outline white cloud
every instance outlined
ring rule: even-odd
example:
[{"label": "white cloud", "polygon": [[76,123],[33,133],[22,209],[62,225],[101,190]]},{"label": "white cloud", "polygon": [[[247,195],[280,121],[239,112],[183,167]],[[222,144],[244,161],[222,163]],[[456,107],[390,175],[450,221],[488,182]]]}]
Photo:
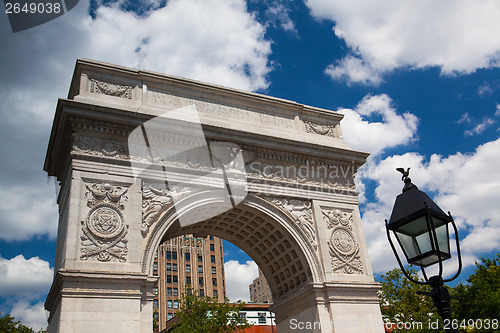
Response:
[{"label": "white cloud", "polygon": [[[323,0],[306,0],[306,4],[311,10],[312,15],[320,19],[328,19],[335,22],[334,31],[337,36],[343,39],[353,54],[362,59],[367,66],[375,71],[373,78],[397,68],[413,69],[434,66],[440,67],[442,74],[448,75],[470,73],[480,68],[490,68],[500,66],[500,29],[500,2],[495,0],[473,1],[465,1],[445,0],[438,3],[434,1],[409,1],[385,0],[379,1],[363,0],[359,1],[341,0],[337,1]],[[361,82],[376,84],[377,80],[368,80],[361,75]],[[349,76],[353,82],[356,76]],[[349,54],[346,59],[353,58]]]},{"label": "white cloud", "polygon": [[273,24],[279,23],[280,26],[283,30],[294,33],[297,33],[294,22],[293,22],[289,15],[290,9],[286,5],[279,1],[273,1],[267,5],[269,6],[266,11],[266,16],[270,19]]},{"label": "white cloud", "polygon": [[496,110],[494,115],[496,116],[500,116],[500,104],[497,104],[496,106]]},{"label": "white cloud", "polygon": [[269,42],[264,39],[265,30],[246,9],[246,3],[242,0],[174,0],[168,2],[165,7],[151,11],[147,17],[138,17],[134,13],[121,11],[117,6],[100,6],[96,13],[96,19],[84,18],[83,22],[87,38],[86,42],[87,48],[85,52],[90,58],[102,59],[108,62],[167,73],[248,90],[264,89],[268,85],[266,76],[270,69],[267,58],[271,51]]},{"label": "white cloud", "polygon": [[[397,113],[389,96],[382,94],[374,96],[368,95],[358,104],[354,110],[348,109],[339,109],[338,112],[344,114],[344,118],[341,122],[344,140],[352,147],[359,150],[366,151],[372,154],[372,158],[387,148],[396,146],[410,142],[414,138],[417,128],[418,120],[416,116],[408,112],[401,115]],[[369,121],[373,117],[380,117],[382,121]]]},{"label": "white cloud", "polygon": [[497,167],[500,148],[500,138],[482,145],[477,148],[475,152],[467,155],[459,153],[445,157],[438,155],[432,155],[428,161],[421,155],[414,153],[391,156],[380,161],[376,166],[377,172],[367,174],[365,180],[369,179],[376,182],[375,195],[376,200],[366,205],[363,210],[363,221],[373,267],[375,272],[383,272],[395,266],[395,261],[388,245],[384,228],[384,219],[389,219],[395,198],[401,191],[402,185],[399,174],[395,171],[395,167],[411,167],[410,174],[415,184],[430,195],[434,194],[434,200],[445,211],[451,211],[458,226],[461,239],[461,248],[465,259],[464,265],[474,264],[472,259],[496,249],[500,248],[500,222],[497,218],[500,214],[500,171]]},{"label": "white cloud", "polygon": [[368,85],[376,85],[380,84],[382,80],[381,75],[377,71],[364,61],[358,57],[349,55],[338,61],[336,65],[331,64],[325,69],[325,73],[332,78],[336,80],[344,80],[349,84],[358,83]]},{"label": "white cloud", "polygon": [[41,329],[46,330],[48,323],[47,325],[48,312],[44,310],[44,303],[40,302],[33,305],[23,301],[18,301],[13,307],[11,311],[11,315],[15,317],[17,320],[21,321],[23,325],[29,326],[37,331]]},{"label": "white cloud", "polygon": [[224,263],[227,297],[233,302],[240,300],[248,302],[249,300],[249,286],[258,275],[258,267],[254,261],[248,261],[241,265],[237,260],[231,260]]},{"label": "white cloud", "polygon": [[492,119],[487,117],[485,117],[482,122],[473,127],[471,130],[467,130],[463,133],[467,136],[471,136],[475,135],[480,134],[487,128],[494,124],[496,122]]},{"label": "white cloud", "polygon": [[26,260],[23,255],[19,255],[9,260],[0,257],[0,297],[14,297],[28,301],[35,300],[48,292],[53,279],[53,271],[48,262],[36,257]]},{"label": "white cloud", "polygon": [[11,185],[0,188],[0,211],[2,212],[0,218],[0,227],[2,231],[0,234],[0,239],[7,240],[26,240],[36,235],[47,235],[52,238],[55,238],[57,232],[58,214],[55,199],[54,188],[39,183],[38,186]]}]

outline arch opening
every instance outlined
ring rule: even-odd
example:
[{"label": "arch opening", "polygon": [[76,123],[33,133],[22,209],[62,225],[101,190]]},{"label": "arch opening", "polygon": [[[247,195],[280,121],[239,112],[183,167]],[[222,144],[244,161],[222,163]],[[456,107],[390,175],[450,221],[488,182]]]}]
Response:
[{"label": "arch opening", "polygon": [[[174,208],[172,208],[159,217],[148,243],[150,251],[145,251],[144,264],[148,274],[151,275],[154,253],[163,241],[182,235],[192,234],[196,237],[216,236],[232,243],[237,246],[253,259],[257,265],[262,271],[269,284],[274,302],[279,302],[306,286],[311,282],[318,281],[321,275],[318,271],[319,263],[308,247],[299,236],[294,224],[286,214],[266,200],[255,196],[248,196],[245,200],[230,210],[216,216],[200,222],[182,227],[179,222]],[[209,211],[217,209],[218,202],[201,202],[199,206],[194,205],[191,197],[189,211],[176,210],[182,214],[191,214],[194,210],[196,215],[203,214],[204,209]]]}]

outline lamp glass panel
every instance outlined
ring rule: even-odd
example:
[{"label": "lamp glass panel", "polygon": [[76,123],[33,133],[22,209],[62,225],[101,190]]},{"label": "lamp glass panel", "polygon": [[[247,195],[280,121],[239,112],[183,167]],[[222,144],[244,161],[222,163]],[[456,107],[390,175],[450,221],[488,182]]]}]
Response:
[{"label": "lamp glass panel", "polygon": [[435,230],[438,244],[440,252],[443,252],[450,255],[449,233],[448,232],[448,224],[445,224],[435,228]]},{"label": "lamp glass panel", "polygon": [[421,234],[416,237],[415,237],[417,245],[419,248],[421,254],[429,252],[434,250],[433,245],[431,242],[431,234],[427,232],[426,232],[422,234]]},{"label": "lamp glass panel", "polygon": [[395,234],[398,239],[401,246],[408,260],[410,260],[415,257],[421,254],[417,245],[415,238],[399,232],[395,231]]}]

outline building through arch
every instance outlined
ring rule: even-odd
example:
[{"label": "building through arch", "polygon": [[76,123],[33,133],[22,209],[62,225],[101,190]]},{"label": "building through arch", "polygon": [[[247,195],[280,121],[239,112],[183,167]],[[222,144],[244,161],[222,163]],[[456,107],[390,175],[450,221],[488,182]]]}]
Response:
[{"label": "building through arch", "polygon": [[315,332],[383,332],[383,326],[377,297],[378,285],[374,282],[358,208],[357,192],[353,180],[356,171],[364,162],[368,154],[352,150],[343,141],[340,125],[341,114],[290,101],[151,72],[122,67],[89,60],[77,60],[68,98],[58,102],[44,167],[50,176],[56,176],[61,188],[58,199],[60,215],[54,280],[45,304],[49,313],[49,332],[152,332],[154,288],[157,278],[153,271],[154,256],[163,240],[190,233],[196,237],[217,236],[232,242],[253,258],[265,276],[271,289],[278,332],[308,331]]}]

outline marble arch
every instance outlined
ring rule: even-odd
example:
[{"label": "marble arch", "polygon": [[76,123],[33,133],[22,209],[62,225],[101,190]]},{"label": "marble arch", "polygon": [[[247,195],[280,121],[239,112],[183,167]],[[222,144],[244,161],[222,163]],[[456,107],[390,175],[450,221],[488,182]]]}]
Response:
[{"label": "marble arch", "polygon": [[[273,295],[278,332],[384,332],[377,298],[378,284],[374,282],[358,209],[357,193],[353,180],[356,169],[364,163],[368,154],[352,150],[343,141],[340,125],[341,115],[334,112],[279,99],[146,71],[122,67],[89,60],[77,60],[68,98],[59,100],[49,143],[44,169],[59,181],[59,223],[54,280],[44,306],[50,312],[48,332],[152,332],[152,291],[156,278],[152,272],[153,255],[162,239],[188,233],[219,236],[236,244],[255,260],[268,279]],[[160,117],[167,110],[175,110],[167,127],[149,126],[148,121]],[[155,145],[167,141],[184,152],[165,158],[167,151]],[[185,115],[194,110],[198,127]],[[196,128],[204,133],[201,139],[193,134]]]}]

